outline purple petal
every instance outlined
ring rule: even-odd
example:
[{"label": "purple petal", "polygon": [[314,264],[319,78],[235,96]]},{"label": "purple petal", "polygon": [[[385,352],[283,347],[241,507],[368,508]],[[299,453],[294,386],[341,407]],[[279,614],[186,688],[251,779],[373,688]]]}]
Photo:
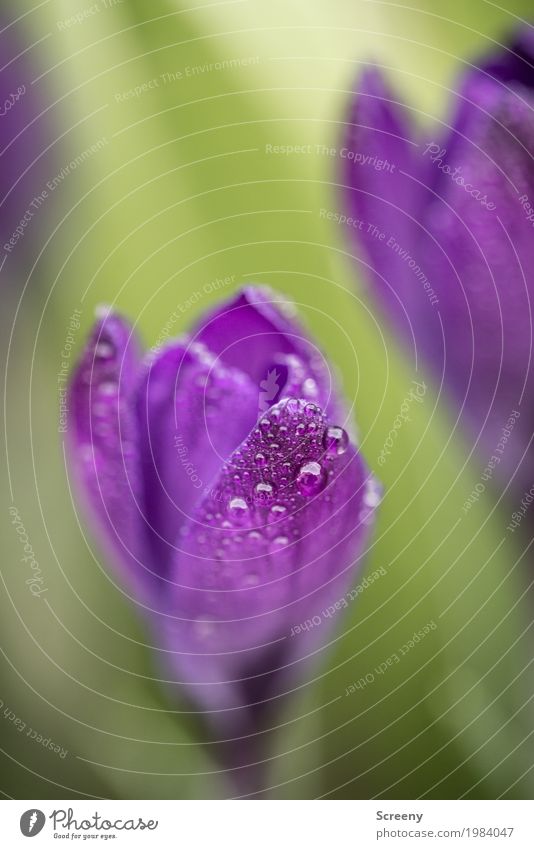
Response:
[{"label": "purple petal", "polygon": [[[53,130],[46,112],[49,101],[41,86],[32,86],[32,81],[40,72],[37,47],[31,48],[31,31],[24,28],[24,23],[8,22],[5,9],[0,14],[0,52],[1,60],[0,83],[0,243],[9,258],[9,267],[24,265],[31,254],[29,243],[35,240],[36,232],[43,226],[43,215],[38,214],[40,204],[36,196],[48,191],[45,184],[61,167],[57,161],[57,147],[47,152],[59,133],[56,126]],[[20,243],[24,238],[24,247]]]},{"label": "purple petal", "polygon": [[[507,481],[528,448],[533,424],[528,399],[534,391],[532,368],[532,268],[534,264],[534,170],[532,164],[534,125],[533,29],[523,29],[509,46],[463,75],[452,126],[420,140],[416,157],[426,164],[410,163],[410,150],[405,142],[390,141],[403,171],[413,177],[403,185],[386,172],[381,182],[361,164],[347,204],[347,212],[377,221],[382,197],[391,201],[381,227],[386,237],[370,238],[368,232],[350,228],[357,248],[369,256],[376,293],[400,333],[417,348],[454,396],[463,417],[482,448],[485,462],[491,457],[513,412],[522,411],[498,469]],[[362,95],[355,100],[352,122],[366,125],[359,132],[355,148],[387,158],[388,145],[376,143],[375,128],[407,137],[398,106],[388,103],[379,78],[370,70]],[[533,462],[526,462],[517,476],[520,489],[530,488]],[[365,208],[358,196],[373,187],[380,200],[369,198]],[[388,232],[395,231],[395,258],[392,262]],[[394,208],[396,195],[400,211]],[[406,308],[407,319],[399,305]]]},{"label": "purple petal", "polygon": [[165,348],[148,366],[138,399],[138,413],[141,429],[141,451],[147,522],[151,531],[151,548],[158,572],[165,576],[181,527],[189,520],[199,501],[204,498],[210,484],[227,458],[247,435],[258,418],[258,390],[245,374],[218,361],[201,345],[177,342]]},{"label": "purple petal", "polygon": [[139,430],[135,409],[135,398],[141,376],[136,342],[129,324],[117,315],[107,313],[98,320],[73,376],[68,395],[69,422],[67,442],[71,465],[75,470],[76,481],[102,542],[111,555],[110,561],[117,566],[122,582],[138,597],[144,597],[153,582],[145,542],[146,535],[143,517],[143,492],[140,470]]},{"label": "purple petal", "polygon": [[[294,317],[291,305],[277,293],[265,287],[247,286],[232,300],[224,304],[202,320],[193,337],[197,341],[205,344],[225,365],[237,368],[245,372],[257,387],[269,382],[269,375],[275,371],[277,391],[273,396],[266,389],[264,394],[265,410],[282,395],[286,395],[299,384],[304,397],[319,403],[329,412],[339,414],[332,375],[321,353]],[[290,371],[291,387],[286,382]]]},{"label": "purple petal", "polygon": [[[195,704],[218,713],[210,718],[217,728],[253,727],[267,701],[278,697],[301,680],[309,655],[328,643],[330,618],[321,615],[327,606],[343,598],[358,566],[378,498],[376,484],[370,479],[361,458],[342,430],[326,432],[328,421],[320,408],[303,400],[285,399],[278,403],[226,463],[212,487],[212,493],[201,502],[181,541],[182,550],[175,558],[172,573],[175,585],[168,597],[168,616],[156,624],[176,677],[187,690]],[[321,616],[321,625],[313,630],[297,628],[312,616]]]},{"label": "purple petal", "polygon": [[[526,387],[529,394],[534,389],[531,365],[532,353],[532,268],[534,264],[534,231],[520,198],[534,199],[534,171],[530,154],[534,147],[533,96],[526,94],[527,103],[512,93],[484,86],[478,107],[472,107],[471,114],[453,148],[453,155],[446,160],[452,170],[458,168],[465,184],[461,186],[443,172],[436,187],[440,199],[427,208],[426,219],[443,252],[451,261],[455,273],[437,252],[428,252],[434,287],[438,294],[445,337],[445,352],[432,333],[421,337],[425,353],[439,372],[444,368],[447,381],[461,404],[465,402],[472,426],[478,431],[489,416],[485,430],[491,449],[510,415],[519,406]],[[510,469],[514,469],[530,439],[530,423],[524,418],[517,424],[515,438],[507,448],[506,459]]]},{"label": "purple petal", "polygon": [[[362,252],[358,251],[363,262],[370,263],[370,269],[377,294],[388,311],[402,327],[404,332],[410,334],[409,319],[420,295],[404,255],[412,254],[422,224],[421,211],[424,194],[421,186],[427,166],[412,136],[409,111],[390,90],[381,72],[376,67],[369,67],[362,74],[351,105],[343,147],[340,151],[342,183],[348,188],[343,198],[346,213],[353,218],[348,228]],[[364,277],[369,269],[363,268]]]},{"label": "purple petal", "polygon": [[[509,44],[505,44],[487,58],[478,63],[476,74],[481,72],[495,81],[514,86],[517,84],[532,89],[534,85],[534,26],[524,26],[519,29]],[[471,75],[467,75],[468,83]]]}]

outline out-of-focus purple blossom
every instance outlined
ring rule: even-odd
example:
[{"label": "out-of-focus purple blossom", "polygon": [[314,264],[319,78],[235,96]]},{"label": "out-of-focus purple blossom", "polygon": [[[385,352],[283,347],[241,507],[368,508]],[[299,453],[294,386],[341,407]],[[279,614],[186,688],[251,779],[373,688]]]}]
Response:
[{"label": "out-of-focus purple blossom", "polygon": [[304,671],[330,640],[333,617],[346,603],[345,596],[363,555],[379,492],[348,432],[344,414],[329,368],[313,343],[288,311],[289,305],[278,295],[264,288],[248,287],[201,322],[191,336],[167,343],[162,349],[142,357],[130,325],[110,310],[98,318],[71,382],[68,404],[71,414],[68,431],[70,458],[82,495],[121,582],[149,620],[166,677],[178,683],[217,734],[250,733],[262,728],[270,707],[304,680]]},{"label": "out-of-focus purple blossom", "polygon": [[[514,484],[521,492],[534,477],[534,448],[530,445],[534,429],[533,315],[534,275],[534,31],[529,27],[488,60],[469,68],[461,80],[450,125],[415,130],[416,113],[400,102],[377,67],[368,67],[361,76],[350,106],[342,161],[345,211],[357,221],[351,223],[354,245],[382,305],[415,353],[434,370],[439,384],[444,381],[476,441],[483,461],[494,459],[492,474],[507,483],[515,473]],[[509,433],[503,443],[503,429]]]},{"label": "out-of-focus purple blossom", "polygon": [[[46,180],[54,175],[53,153],[47,153],[53,137],[45,112],[49,103],[43,98],[43,87],[32,86],[32,82],[39,72],[36,52],[39,46],[31,44],[29,35],[22,25],[9,20],[3,11],[0,15],[0,263],[9,260],[7,271],[12,260],[18,267],[28,254],[28,233],[37,228],[33,218],[37,216],[39,197],[46,189]],[[26,239],[26,248],[19,244]]]}]

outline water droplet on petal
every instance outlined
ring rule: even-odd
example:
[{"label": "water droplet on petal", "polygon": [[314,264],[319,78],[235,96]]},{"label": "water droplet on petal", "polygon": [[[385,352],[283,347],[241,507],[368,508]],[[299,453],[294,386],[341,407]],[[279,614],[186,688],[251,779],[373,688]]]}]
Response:
[{"label": "water droplet on petal", "polygon": [[318,392],[318,388],[316,383],[313,378],[307,378],[303,384],[303,392],[305,396],[313,398],[317,397]]},{"label": "water droplet on petal", "polygon": [[239,524],[245,521],[249,512],[248,506],[244,498],[240,497],[234,497],[229,501],[228,508],[228,513],[233,522]]},{"label": "water droplet on petal", "polygon": [[380,489],[371,482],[368,486],[363,497],[364,504],[369,507],[376,507],[380,503],[381,497]]},{"label": "water droplet on petal", "polygon": [[91,444],[86,444],[81,446],[80,450],[80,454],[83,461],[88,462],[93,462],[93,448]]},{"label": "water droplet on petal", "polygon": [[349,439],[348,435],[344,429],[338,426],[331,426],[325,429],[323,437],[323,446],[328,457],[334,457],[344,454],[347,449],[349,443]]},{"label": "water droplet on petal", "polygon": [[107,359],[111,358],[114,354],[114,349],[113,345],[108,342],[104,341],[99,341],[95,347],[95,357],[102,359]]},{"label": "water droplet on petal", "polygon": [[286,406],[286,411],[291,415],[296,415],[299,411],[299,401],[293,398],[288,400]]},{"label": "water droplet on petal", "polygon": [[310,403],[306,405],[304,411],[306,416],[311,418],[313,416],[317,413],[318,409],[316,405]]},{"label": "water droplet on petal", "polygon": [[199,638],[203,639],[207,639],[213,635],[215,631],[215,624],[213,620],[204,618],[199,618],[194,621],[193,626],[195,633]]},{"label": "water droplet on petal", "polygon": [[254,459],[255,463],[258,467],[263,467],[267,465],[267,460],[266,455],[260,452],[255,455]]},{"label": "water droplet on petal", "polygon": [[326,481],[326,476],[323,468],[317,461],[309,461],[300,468],[297,478],[297,485],[301,494],[307,497],[311,497],[321,492],[325,485]]},{"label": "water droplet on petal", "polygon": [[255,573],[251,573],[244,577],[243,584],[248,587],[257,586],[259,583],[259,576]]},{"label": "water droplet on petal", "polygon": [[108,396],[114,395],[118,389],[117,383],[113,381],[105,381],[98,385],[98,391],[102,394]]},{"label": "water droplet on petal", "polygon": [[287,509],[285,505],[279,504],[274,504],[271,508],[268,517],[270,522],[275,522],[279,520],[286,515]]},{"label": "water droplet on petal", "polygon": [[261,482],[256,485],[254,492],[254,496],[256,504],[267,504],[271,502],[274,496],[274,489],[273,485],[267,482]]}]

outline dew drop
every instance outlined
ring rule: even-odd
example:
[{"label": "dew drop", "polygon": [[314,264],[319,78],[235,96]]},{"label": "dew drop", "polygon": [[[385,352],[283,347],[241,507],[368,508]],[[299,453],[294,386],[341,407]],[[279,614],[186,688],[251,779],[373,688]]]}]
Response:
[{"label": "dew drop", "polygon": [[367,489],[364,495],[363,500],[365,505],[373,508],[377,506],[380,502],[381,498],[380,492],[378,488],[372,484],[370,484]]},{"label": "dew drop", "polygon": [[113,381],[103,381],[98,387],[99,392],[104,395],[109,396],[113,395],[117,392],[118,388],[117,384]]},{"label": "dew drop", "polygon": [[244,577],[243,582],[244,586],[251,587],[259,585],[259,576],[255,573],[251,573]]},{"label": "dew drop", "polygon": [[244,498],[240,497],[233,497],[228,504],[228,513],[230,517],[235,523],[239,524],[245,521],[249,512],[248,506]]},{"label": "dew drop", "polygon": [[80,454],[83,461],[88,462],[93,462],[93,448],[91,444],[83,444],[80,449]]},{"label": "dew drop", "polygon": [[258,467],[265,467],[267,464],[267,460],[266,455],[261,452],[259,452],[255,455],[254,459],[255,463]]},{"label": "dew drop", "polygon": [[95,352],[95,357],[102,359],[110,359],[114,353],[114,349],[113,345],[105,341],[101,341],[96,344],[94,354]]},{"label": "dew drop", "polygon": [[286,515],[287,509],[285,505],[279,504],[274,504],[271,508],[268,517],[270,522],[275,522],[279,520]]},{"label": "dew drop", "polygon": [[257,504],[267,504],[271,502],[274,496],[274,489],[273,485],[267,482],[260,482],[255,486],[254,493],[254,499]]},{"label": "dew drop", "polygon": [[348,435],[344,429],[338,426],[329,426],[325,431],[323,437],[323,446],[328,457],[332,457],[339,456],[345,453],[349,443],[349,439]]},{"label": "dew drop", "polygon": [[316,398],[318,393],[318,388],[316,383],[313,378],[307,378],[303,384],[303,392],[306,397]]},{"label": "dew drop", "polygon": [[291,415],[296,415],[299,411],[299,403],[297,399],[290,399],[287,401],[286,408],[287,412]]},{"label": "dew drop", "polygon": [[213,635],[215,631],[215,623],[211,620],[203,619],[199,618],[194,621],[193,626],[195,632],[198,637],[202,639],[207,639]]},{"label": "dew drop", "polygon": [[310,404],[306,404],[304,411],[306,416],[310,418],[314,416],[318,411],[318,409],[316,405],[309,403]]},{"label": "dew drop", "polygon": [[297,478],[297,485],[301,494],[307,497],[314,496],[323,490],[326,482],[326,476],[323,469],[319,463],[315,461],[309,461],[300,468]]}]

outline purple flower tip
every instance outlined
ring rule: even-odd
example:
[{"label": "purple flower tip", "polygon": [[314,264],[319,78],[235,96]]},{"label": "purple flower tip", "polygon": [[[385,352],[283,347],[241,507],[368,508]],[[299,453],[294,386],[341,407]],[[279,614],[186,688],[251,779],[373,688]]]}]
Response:
[{"label": "purple flower tip", "polygon": [[326,363],[279,296],[263,288],[249,287],[203,320],[192,337],[174,341],[141,360],[133,333],[125,321],[109,310],[100,315],[70,386],[69,456],[86,503],[121,582],[148,618],[166,675],[179,685],[216,731],[250,731],[260,728],[268,708],[303,680],[304,670],[331,637],[331,616],[323,613],[333,605],[341,608],[365,547],[380,491],[343,426],[342,409]]},{"label": "purple flower tip", "polygon": [[413,111],[402,104],[378,69],[368,69],[362,76],[349,106],[345,142],[349,155],[342,159],[345,207],[351,218],[350,234],[363,267],[381,304],[417,357],[422,357],[449,391],[487,462],[492,456],[512,415],[519,419],[496,472],[507,483],[513,474],[519,490],[529,489],[533,477],[532,420],[528,403],[534,389],[532,361],[532,302],[534,295],[534,171],[531,160],[534,141],[534,30],[527,26],[493,55],[466,70],[461,79],[451,121],[417,132]]}]

